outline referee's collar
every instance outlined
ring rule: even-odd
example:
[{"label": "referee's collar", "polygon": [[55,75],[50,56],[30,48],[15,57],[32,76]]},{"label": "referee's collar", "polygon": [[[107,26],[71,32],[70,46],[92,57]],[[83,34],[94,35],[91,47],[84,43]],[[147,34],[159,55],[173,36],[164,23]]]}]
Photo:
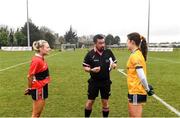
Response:
[{"label": "referee's collar", "polygon": [[103,52],[99,52],[95,46],[94,48],[94,52],[96,52],[101,56],[102,55],[104,51]]}]

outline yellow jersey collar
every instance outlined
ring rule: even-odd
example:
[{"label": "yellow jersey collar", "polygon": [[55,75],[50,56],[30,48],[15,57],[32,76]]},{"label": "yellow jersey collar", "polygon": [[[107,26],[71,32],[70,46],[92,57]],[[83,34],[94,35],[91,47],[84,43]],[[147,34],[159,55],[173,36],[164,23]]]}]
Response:
[{"label": "yellow jersey collar", "polygon": [[135,49],[131,52],[132,54],[136,52],[136,51],[140,49],[138,48],[136,49]]}]

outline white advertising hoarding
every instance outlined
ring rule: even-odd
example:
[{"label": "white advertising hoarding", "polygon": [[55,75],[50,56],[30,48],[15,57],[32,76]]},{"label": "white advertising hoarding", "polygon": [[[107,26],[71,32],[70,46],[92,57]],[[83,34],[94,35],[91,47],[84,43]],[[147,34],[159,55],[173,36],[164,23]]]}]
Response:
[{"label": "white advertising hoarding", "polygon": [[0,48],[4,51],[32,51],[32,47],[20,46],[22,47],[18,46],[14,46],[12,47],[2,47]]}]

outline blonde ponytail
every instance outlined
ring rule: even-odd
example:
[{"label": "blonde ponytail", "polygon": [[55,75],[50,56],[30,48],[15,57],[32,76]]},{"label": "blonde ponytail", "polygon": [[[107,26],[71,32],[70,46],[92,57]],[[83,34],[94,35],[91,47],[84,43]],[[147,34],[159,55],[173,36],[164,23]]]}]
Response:
[{"label": "blonde ponytail", "polygon": [[47,41],[43,40],[37,40],[39,41],[34,41],[32,47],[33,47],[33,51],[34,50],[37,52],[41,51],[39,49],[44,46],[45,43],[49,43]]}]

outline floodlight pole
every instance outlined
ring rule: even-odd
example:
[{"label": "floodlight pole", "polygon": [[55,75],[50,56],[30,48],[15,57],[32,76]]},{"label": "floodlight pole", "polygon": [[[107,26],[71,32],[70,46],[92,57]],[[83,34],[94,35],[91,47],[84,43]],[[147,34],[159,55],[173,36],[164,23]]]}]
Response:
[{"label": "floodlight pole", "polygon": [[150,0],[148,0],[148,25],[147,34],[147,38],[148,46],[150,42],[149,41],[150,28]]},{"label": "floodlight pole", "polygon": [[27,35],[28,43],[28,47],[30,47],[30,40],[29,27],[29,19],[28,6],[28,0],[26,1],[27,5]]}]

